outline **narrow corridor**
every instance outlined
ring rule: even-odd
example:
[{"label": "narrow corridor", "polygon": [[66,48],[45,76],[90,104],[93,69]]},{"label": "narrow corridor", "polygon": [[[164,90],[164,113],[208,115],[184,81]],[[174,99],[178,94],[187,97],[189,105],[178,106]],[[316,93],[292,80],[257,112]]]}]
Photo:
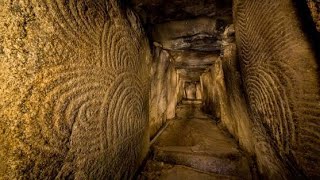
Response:
[{"label": "narrow corridor", "polygon": [[197,101],[183,101],[177,108],[175,119],[169,121],[160,135],[151,146],[151,152],[145,166],[140,174],[140,179],[161,179],[165,180],[186,179],[194,180],[201,179],[252,179],[250,168],[250,161],[240,149],[234,139],[226,132],[219,128],[216,121],[201,111],[201,102]]},{"label": "narrow corridor", "polygon": [[154,179],[171,180],[239,179],[244,180],[320,180],[320,0],[0,0],[0,180],[30,179],[43,180],[150,180]]}]

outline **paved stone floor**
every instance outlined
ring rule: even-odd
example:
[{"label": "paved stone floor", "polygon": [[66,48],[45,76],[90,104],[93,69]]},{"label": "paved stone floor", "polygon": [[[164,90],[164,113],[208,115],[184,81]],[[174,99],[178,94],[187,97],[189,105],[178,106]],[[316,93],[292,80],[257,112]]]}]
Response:
[{"label": "paved stone floor", "polygon": [[169,121],[168,124],[161,134],[152,145],[150,156],[137,179],[147,180],[151,179],[172,180],[183,180],[230,179],[255,179],[253,175],[251,162],[239,148],[234,139],[226,132],[219,129],[215,121],[201,111],[199,102],[185,101],[177,107],[177,114],[175,119]]}]

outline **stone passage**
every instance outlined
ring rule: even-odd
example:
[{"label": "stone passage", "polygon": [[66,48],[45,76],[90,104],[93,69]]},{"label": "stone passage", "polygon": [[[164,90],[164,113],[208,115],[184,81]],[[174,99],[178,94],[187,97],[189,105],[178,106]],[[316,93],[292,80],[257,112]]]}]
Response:
[{"label": "stone passage", "polygon": [[241,179],[320,179],[320,0],[0,0],[0,180],[23,179],[134,179]]},{"label": "stone passage", "polygon": [[194,180],[207,179],[253,179],[255,175],[254,169],[249,158],[241,151],[236,143],[233,139],[227,132],[223,131],[219,128],[214,120],[200,110],[201,102],[193,101],[184,101],[177,108],[177,117],[169,122],[164,130],[151,147],[150,157],[147,161],[145,167],[137,179],[163,179],[167,180],[182,179]]},{"label": "stone passage", "polygon": [[149,49],[137,16],[129,9],[122,9],[117,1],[79,1],[47,0],[33,1],[24,0],[20,1],[1,1],[0,6],[1,71],[0,138],[0,179],[44,179],[51,178],[64,179],[68,178],[73,179],[127,179],[133,175],[148,148],[148,138],[147,129],[148,123],[149,61]]}]

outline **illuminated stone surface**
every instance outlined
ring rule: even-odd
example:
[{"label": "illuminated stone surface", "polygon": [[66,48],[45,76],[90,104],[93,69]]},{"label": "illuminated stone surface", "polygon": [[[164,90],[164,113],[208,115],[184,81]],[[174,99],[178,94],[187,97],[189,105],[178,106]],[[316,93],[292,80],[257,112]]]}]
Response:
[{"label": "illuminated stone surface", "polygon": [[[320,170],[319,164],[320,160],[319,147],[320,149],[320,129],[319,127],[320,99],[318,65],[314,53],[306,35],[302,31],[297,12],[291,1],[286,0],[274,1],[255,2],[247,0],[235,1],[235,7],[234,11],[235,15],[236,39],[239,54],[243,84],[251,117],[254,119],[258,127],[254,127],[255,132],[258,144],[255,146],[257,156],[257,160],[261,170],[266,169],[265,173],[275,177],[284,176],[284,166],[288,165],[294,167],[296,163],[309,177],[319,176]],[[275,153],[280,154],[281,159],[271,158],[276,157]],[[265,136],[270,136],[269,140],[263,143]],[[265,128],[268,132],[266,135],[260,128]],[[271,146],[274,152],[269,151]],[[290,171],[297,171],[299,169],[294,169]]]},{"label": "illuminated stone surface", "polygon": [[[218,147],[223,144],[235,140],[234,144],[224,149],[236,147],[239,155],[248,161],[251,176],[244,176],[240,173],[235,177],[236,170],[225,173],[212,170],[223,169],[230,161],[230,166],[237,167],[238,160],[223,159],[215,164],[212,157],[170,155],[177,162],[190,166],[190,162],[209,162],[208,166],[187,167],[176,166],[165,163],[164,167],[154,164],[162,173],[164,179],[192,177],[200,178],[285,179],[320,179],[320,94],[319,61],[320,57],[319,0],[294,1],[284,0],[77,0],[2,0],[0,6],[0,179],[125,179],[136,178],[135,174],[149,150],[159,153],[157,157],[165,161],[168,155],[165,151],[153,151],[149,144],[160,138],[166,127],[171,129],[175,138],[188,145],[196,140],[201,144],[202,137]],[[199,116],[210,121],[215,120],[217,124],[213,131],[230,133],[233,138],[224,135],[223,141],[218,141],[219,133],[213,135],[202,126],[204,133],[198,133],[199,138],[189,138],[193,125],[200,123]],[[167,124],[184,117],[196,119],[190,123],[182,120],[179,133]],[[195,103],[203,111],[184,108]],[[161,141],[171,143],[168,136]],[[185,101],[190,98],[196,101]]]},{"label": "illuminated stone surface", "polygon": [[150,58],[148,44],[136,15],[129,9],[121,9],[115,1],[69,1],[55,0],[33,1],[21,0],[23,1],[1,1],[0,6],[1,72],[0,96],[1,100],[0,109],[1,120],[0,125],[0,179],[39,179],[54,178],[63,179],[68,178],[85,179],[128,178],[133,175],[147,151],[148,147],[148,104],[149,80],[149,64]]}]

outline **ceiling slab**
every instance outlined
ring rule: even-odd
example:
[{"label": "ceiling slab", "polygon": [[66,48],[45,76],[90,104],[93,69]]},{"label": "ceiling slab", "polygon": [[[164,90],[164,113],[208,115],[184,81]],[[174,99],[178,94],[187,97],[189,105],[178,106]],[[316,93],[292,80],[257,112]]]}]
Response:
[{"label": "ceiling slab", "polygon": [[173,60],[174,66],[178,69],[194,69],[198,68],[201,69],[205,69],[211,66],[218,57],[219,59],[219,55],[215,54],[210,54],[197,52],[191,51],[171,51],[169,52]]},{"label": "ceiling slab", "polygon": [[131,4],[136,11],[142,16],[145,21],[152,24],[156,24],[170,21],[177,20],[191,19],[195,17],[203,16],[212,17],[232,17],[232,0],[131,0]]},{"label": "ceiling slab", "polygon": [[199,17],[199,18],[180,21],[173,21],[155,25],[152,30],[152,40],[158,44],[164,49],[175,51],[188,50],[208,52],[214,52],[219,54],[221,45],[221,35],[226,24],[221,23],[218,19],[203,17]]}]

